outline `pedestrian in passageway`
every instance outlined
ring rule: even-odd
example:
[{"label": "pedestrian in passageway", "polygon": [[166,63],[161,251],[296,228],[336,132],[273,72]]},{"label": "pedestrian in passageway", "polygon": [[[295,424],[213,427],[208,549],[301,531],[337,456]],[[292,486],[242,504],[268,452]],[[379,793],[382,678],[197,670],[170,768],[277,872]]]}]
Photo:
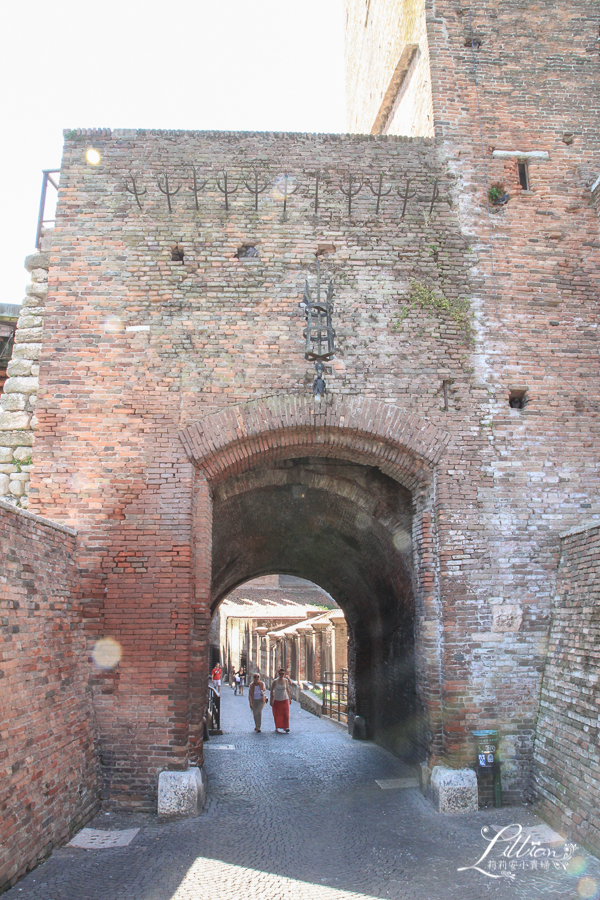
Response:
[{"label": "pedestrian in passageway", "polygon": [[250,708],[253,714],[255,723],[255,732],[261,732],[262,713],[266,702],[266,688],[264,683],[260,678],[260,673],[254,673],[252,682],[249,688],[249,700]]},{"label": "pedestrian in passageway", "polygon": [[241,676],[239,670],[235,675],[235,686],[234,695],[236,695],[240,692],[241,688]]},{"label": "pedestrian in passageway", "polygon": [[276,734],[281,730],[289,734],[289,711],[291,700],[291,696],[289,682],[284,669],[280,668],[278,674],[278,678],[273,681],[270,692],[270,702],[273,712]]},{"label": "pedestrian in passageway", "polygon": [[214,687],[220,696],[221,683],[222,679],[222,670],[218,662],[213,669],[211,675]]}]

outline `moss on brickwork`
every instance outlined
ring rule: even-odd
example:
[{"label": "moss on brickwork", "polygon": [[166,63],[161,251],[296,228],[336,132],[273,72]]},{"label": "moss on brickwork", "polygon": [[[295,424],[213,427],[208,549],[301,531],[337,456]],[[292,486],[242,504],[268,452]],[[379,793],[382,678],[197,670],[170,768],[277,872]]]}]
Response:
[{"label": "moss on brickwork", "polygon": [[[455,298],[448,298],[443,294],[424,284],[412,281],[408,300],[412,308],[419,308],[425,311],[454,321],[462,331],[467,342],[472,341],[471,313],[469,301]],[[404,320],[409,312],[409,306],[402,306],[399,315],[392,325],[392,331],[402,331]]]}]

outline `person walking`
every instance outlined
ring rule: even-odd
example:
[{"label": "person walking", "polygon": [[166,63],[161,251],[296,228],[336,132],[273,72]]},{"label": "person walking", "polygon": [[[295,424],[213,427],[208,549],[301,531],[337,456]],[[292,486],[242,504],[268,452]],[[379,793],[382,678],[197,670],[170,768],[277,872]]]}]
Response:
[{"label": "person walking", "polygon": [[211,675],[212,681],[218,695],[220,695],[221,686],[222,678],[222,670],[218,662],[213,669]]},{"label": "person walking", "polygon": [[246,676],[246,671],[244,667],[241,667],[239,672],[240,678],[240,691],[242,696],[244,695],[244,691]]},{"label": "person walking", "polygon": [[262,714],[266,701],[266,688],[264,683],[260,678],[260,673],[254,673],[252,682],[249,688],[249,695],[248,693],[250,708],[254,717],[256,732],[261,732],[261,726]]},{"label": "person walking", "polygon": [[288,679],[283,668],[279,668],[278,677],[272,683],[270,693],[270,704],[273,710],[273,714],[275,723],[275,730],[278,734],[280,729],[286,733],[290,732],[289,723],[289,711],[291,700],[291,696]]},{"label": "person walking", "polygon": [[237,695],[240,690],[241,684],[241,676],[239,670],[235,675],[235,686],[234,695]]}]

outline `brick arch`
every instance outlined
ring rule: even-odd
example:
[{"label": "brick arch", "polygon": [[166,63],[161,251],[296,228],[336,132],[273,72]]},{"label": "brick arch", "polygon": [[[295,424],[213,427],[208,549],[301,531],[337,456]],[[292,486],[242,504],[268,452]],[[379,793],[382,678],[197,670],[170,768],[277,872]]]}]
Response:
[{"label": "brick arch", "polygon": [[312,399],[291,395],[278,395],[230,407],[205,417],[183,431],[179,435],[189,459],[203,471],[208,481],[213,484],[248,470],[260,455],[262,461],[306,454],[352,459],[375,465],[412,491],[430,482],[432,470],[443,454],[450,440],[450,434],[420,417],[392,405],[359,397],[335,399],[319,408]]}]

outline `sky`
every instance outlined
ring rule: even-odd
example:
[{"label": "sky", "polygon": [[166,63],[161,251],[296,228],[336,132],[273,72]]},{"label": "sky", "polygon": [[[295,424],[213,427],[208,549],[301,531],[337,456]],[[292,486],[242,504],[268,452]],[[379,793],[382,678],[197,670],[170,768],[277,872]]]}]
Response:
[{"label": "sky", "polygon": [[98,127],[317,132],[332,133],[345,131],[343,36],[343,0],[251,0],[182,0],[170,4],[153,0],[102,0],[87,3],[69,0],[30,0],[25,4],[7,4],[2,14],[3,34],[0,55],[0,75],[2,84],[0,161],[3,180],[0,252],[1,282],[0,303],[21,303],[29,277],[22,266],[26,254],[33,253],[43,169],[60,168],[63,129]]}]

